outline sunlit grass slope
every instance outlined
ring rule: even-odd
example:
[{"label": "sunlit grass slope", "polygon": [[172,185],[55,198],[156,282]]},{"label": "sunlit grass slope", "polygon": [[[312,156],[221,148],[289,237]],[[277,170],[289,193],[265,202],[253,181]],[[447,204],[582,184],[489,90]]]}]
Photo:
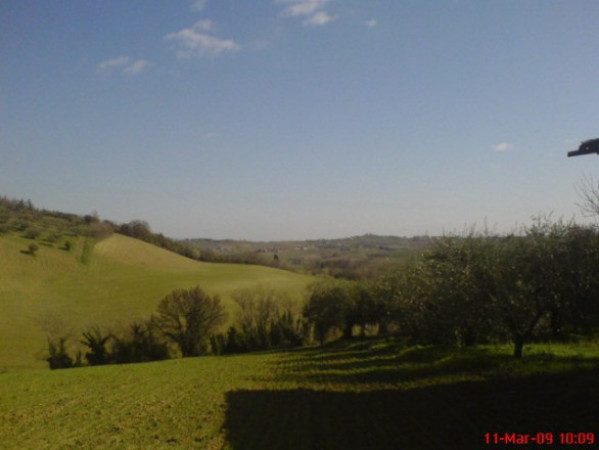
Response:
[{"label": "sunlit grass slope", "polygon": [[[551,433],[556,444],[560,433],[593,433],[597,443],[599,391],[599,348],[596,344],[572,345],[531,345],[521,360],[512,359],[509,346],[463,349],[404,346],[398,343],[373,340],[290,351],[215,357],[188,358],[154,363],[0,374],[0,447],[10,449],[109,449],[142,448],[266,450],[357,449],[457,449],[462,450],[504,447],[485,444],[486,433]],[[569,448],[568,444],[549,448]]]},{"label": "sunlit grass slope", "polygon": [[47,367],[42,360],[46,347],[43,327],[58,328],[70,332],[76,340],[82,328],[92,325],[109,326],[124,324],[133,319],[146,316],[155,311],[158,301],[173,289],[201,285],[209,294],[220,294],[226,306],[234,313],[230,293],[241,288],[260,285],[287,292],[299,300],[305,288],[314,278],[285,271],[258,266],[201,263],[129,237],[116,234],[93,245],[92,241],[81,238],[73,240],[73,248],[69,250],[41,245],[35,256],[23,252],[32,241],[12,235],[0,236],[0,371]]}]

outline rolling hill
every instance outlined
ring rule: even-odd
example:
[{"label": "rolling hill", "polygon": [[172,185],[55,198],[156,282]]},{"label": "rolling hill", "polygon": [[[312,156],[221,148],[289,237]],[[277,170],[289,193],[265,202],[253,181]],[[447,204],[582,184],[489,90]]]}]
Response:
[{"label": "rolling hill", "polygon": [[14,371],[48,367],[43,358],[46,350],[45,329],[56,329],[70,333],[77,340],[81,329],[92,325],[113,326],[154,313],[159,301],[173,289],[199,285],[210,294],[220,294],[230,311],[235,311],[229,294],[238,289],[258,285],[266,286],[286,292],[299,299],[307,285],[313,281],[313,277],[260,266],[204,263],[192,260],[144,242],[117,233],[98,242],[82,236],[71,238],[71,249],[41,244],[35,255],[27,254],[27,248],[32,241],[12,233],[0,236],[0,371]]}]

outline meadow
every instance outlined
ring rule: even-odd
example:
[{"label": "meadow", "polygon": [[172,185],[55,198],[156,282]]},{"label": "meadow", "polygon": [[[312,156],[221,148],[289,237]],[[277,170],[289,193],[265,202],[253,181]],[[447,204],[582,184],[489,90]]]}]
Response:
[{"label": "meadow", "polygon": [[238,289],[261,285],[284,292],[299,301],[307,285],[314,281],[313,277],[260,266],[204,263],[192,260],[144,242],[117,233],[98,242],[81,236],[70,239],[71,247],[67,250],[60,244],[50,246],[41,243],[35,255],[26,253],[30,240],[14,234],[0,235],[0,372],[45,368],[46,343],[45,332],[55,330],[70,334],[74,341],[78,340],[82,329],[91,326],[112,327],[124,326],[130,321],[148,316],[155,311],[160,300],[172,290],[200,285],[209,295],[219,294],[233,321],[236,306],[229,296]]},{"label": "meadow", "polygon": [[485,443],[486,433],[517,433],[534,435],[544,433],[558,443],[560,433],[592,433],[595,440],[599,421],[599,385],[599,346],[595,343],[530,345],[521,360],[512,359],[508,346],[488,346],[466,349],[415,346],[379,339],[360,341],[339,342],[318,348],[219,357],[213,356],[118,366],[89,367],[56,371],[36,371],[0,374],[0,438],[4,449],[174,448],[223,449],[462,449],[503,448]]}]

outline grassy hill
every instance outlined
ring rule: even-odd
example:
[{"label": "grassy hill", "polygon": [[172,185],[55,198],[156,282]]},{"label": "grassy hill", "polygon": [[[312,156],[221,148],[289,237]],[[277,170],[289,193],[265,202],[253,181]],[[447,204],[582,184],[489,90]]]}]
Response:
[{"label": "grassy hill", "polygon": [[46,348],[44,329],[52,328],[71,331],[74,338],[78,338],[81,329],[91,325],[110,326],[154,313],[159,301],[173,289],[200,285],[210,294],[220,294],[226,306],[233,312],[234,306],[228,295],[237,289],[257,285],[262,285],[285,291],[299,299],[304,289],[314,278],[281,270],[251,265],[213,264],[194,261],[144,242],[117,234],[96,243],[92,238],[81,236],[70,237],[71,247],[68,251],[61,246],[40,245],[34,256],[25,252],[32,241],[14,233],[0,235],[0,371],[8,371],[47,367],[42,359]]},{"label": "grassy hill", "polygon": [[272,449],[301,450],[318,449],[474,449],[506,447],[492,444],[495,437],[516,433],[553,440],[554,448],[571,448],[567,441],[573,434],[587,443],[578,447],[591,448],[597,441],[599,348],[595,345],[533,345],[521,360],[512,359],[508,346],[461,349],[405,346],[399,343],[375,340],[280,352],[271,352],[220,357],[189,358],[153,363],[0,374],[0,433],[3,449],[109,449],[142,448],[267,450]]}]

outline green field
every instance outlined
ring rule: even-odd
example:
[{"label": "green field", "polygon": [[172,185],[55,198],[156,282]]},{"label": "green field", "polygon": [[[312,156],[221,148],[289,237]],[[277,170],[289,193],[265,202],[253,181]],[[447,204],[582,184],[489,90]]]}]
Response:
[{"label": "green field", "polygon": [[505,448],[485,444],[485,433],[552,433],[556,443],[561,432],[597,433],[599,421],[599,347],[595,344],[529,346],[522,360],[512,359],[508,347],[483,347],[465,350],[402,346],[398,343],[375,340],[288,351],[219,357],[201,357],[153,363],[0,374],[0,434],[3,449],[117,449],[126,448],[221,449],[460,449]]},{"label": "green field", "polygon": [[198,262],[135,239],[115,234],[97,243],[82,237],[71,239],[74,245],[69,251],[62,249],[62,245],[50,246],[40,244],[36,256],[25,253],[31,240],[9,234],[0,237],[0,372],[48,367],[43,359],[46,351],[44,328],[54,328],[70,332],[75,341],[79,339],[81,329],[93,325],[108,327],[124,325],[131,320],[147,316],[154,312],[159,301],[172,290],[200,285],[210,294],[220,294],[233,319],[235,310],[230,294],[237,289],[259,285],[286,292],[297,299],[301,298],[305,288],[314,278],[281,270],[249,265],[214,264]]}]

